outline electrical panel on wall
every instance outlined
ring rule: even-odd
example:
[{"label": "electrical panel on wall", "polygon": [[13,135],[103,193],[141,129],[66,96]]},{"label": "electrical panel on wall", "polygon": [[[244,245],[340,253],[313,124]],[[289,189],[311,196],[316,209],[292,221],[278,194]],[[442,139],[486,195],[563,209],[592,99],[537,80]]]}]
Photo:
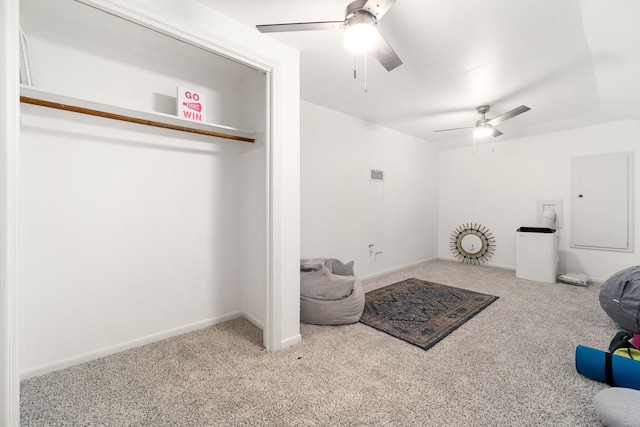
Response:
[{"label": "electrical panel on wall", "polygon": [[576,157],[571,157],[571,246],[577,248],[633,252],[633,218],[633,152],[620,152]]},{"label": "electrical panel on wall", "polygon": [[373,181],[384,182],[384,171],[375,169],[370,169],[370,180]]}]

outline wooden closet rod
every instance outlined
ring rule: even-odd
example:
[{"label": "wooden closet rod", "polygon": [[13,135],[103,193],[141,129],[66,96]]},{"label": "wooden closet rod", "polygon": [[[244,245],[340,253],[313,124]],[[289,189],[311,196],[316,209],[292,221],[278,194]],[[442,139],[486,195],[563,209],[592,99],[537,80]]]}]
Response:
[{"label": "wooden closet rod", "polygon": [[20,96],[20,102],[40,106],[68,111],[100,117],[128,122],[174,130],[234,140],[245,142],[254,143],[255,139],[218,132],[194,128],[151,120],[144,119],[92,109],[76,106],[58,103],[31,97],[25,96]]}]

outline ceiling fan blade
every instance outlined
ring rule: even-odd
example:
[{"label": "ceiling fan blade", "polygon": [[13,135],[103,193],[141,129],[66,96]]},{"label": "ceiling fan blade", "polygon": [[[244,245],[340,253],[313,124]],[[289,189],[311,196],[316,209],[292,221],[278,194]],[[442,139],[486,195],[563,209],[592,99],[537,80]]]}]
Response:
[{"label": "ceiling fan blade", "polygon": [[[433,132],[441,132],[458,130],[471,129],[475,128],[475,126],[471,126],[469,127],[464,127],[456,128],[444,129],[436,130]],[[502,135],[503,133],[494,127],[493,128],[493,137],[496,137]]]},{"label": "ceiling fan blade", "polygon": [[435,132],[440,132],[451,131],[458,130],[469,129],[473,129],[474,127],[475,126],[471,126],[469,127],[463,127],[455,128],[443,129],[433,131]]},{"label": "ceiling fan blade", "polygon": [[328,21],[324,22],[317,22],[297,23],[279,24],[257,25],[255,26],[261,33],[282,32],[307,31],[314,30],[322,30],[343,29],[345,25],[344,21]]},{"label": "ceiling fan blade", "polygon": [[402,61],[391,47],[382,36],[378,32],[376,43],[372,51],[375,58],[384,66],[387,71],[391,71],[399,66],[403,63]]},{"label": "ceiling fan blade", "polygon": [[362,8],[373,15],[378,19],[379,19],[395,4],[396,0],[368,0]]},{"label": "ceiling fan blade", "polygon": [[488,121],[487,123],[494,126],[503,122],[518,115],[530,110],[530,108],[526,106],[522,105],[515,108],[499,116]]}]

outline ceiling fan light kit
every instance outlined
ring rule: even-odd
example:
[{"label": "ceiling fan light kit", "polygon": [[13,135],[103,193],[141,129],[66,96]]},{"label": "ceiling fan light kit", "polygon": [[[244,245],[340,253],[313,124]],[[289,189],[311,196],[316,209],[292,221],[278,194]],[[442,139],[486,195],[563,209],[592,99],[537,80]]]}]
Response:
[{"label": "ceiling fan light kit", "polygon": [[474,137],[479,139],[486,138],[493,135],[494,130],[492,126],[488,124],[477,124],[474,130]]},{"label": "ceiling fan light kit", "polygon": [[362,53],[371,51],[374,47],[376,43],[378,35],[376,28],[376,19],[372,15],[365,11],[356,11],[351,17],[347,19],[347,27],[343,39],[344,47],[348,50],[354,53]]}]

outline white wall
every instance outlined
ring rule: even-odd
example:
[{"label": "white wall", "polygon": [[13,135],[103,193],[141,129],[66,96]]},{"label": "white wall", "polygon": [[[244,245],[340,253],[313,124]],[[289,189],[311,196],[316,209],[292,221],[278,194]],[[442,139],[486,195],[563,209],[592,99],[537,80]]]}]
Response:
[{"label": "white wall", "polygon": [[252,144],[243,144],[241,160],[241,211],[242,260],[243,264],[242,273],[242,305],[245,316],[255,324],[264,329],[266,319],[267,271],[266,243],[267,223],[265,216],[261,214],[267,204],[267,193],[265,147],[266,96],[266,79],[251,79],[243,85],[241,93],[243,97],[249,97],[256,101],[249,104],[242,114],[251,119],[246,122],[248,129],[263,129],[256,136],[256,142]]},{"label": "white wall", "polygon": [[640,174],[636,172],[640,151],[640,123],[636,121],[625,121],[582,128],[495,144],[495,151],[491,152],[487,147],[480,148],[474,156],[471,149],[440,152],[439,257],[454,259],[449,247],[449,237],[457,226],[467,222],[478,223],[489,228],[496,239],[496,252],[489,264],[515,269],[516,259],[516,229],[521,226],[536,226],[536,200],[562,199],[564,212],[563,218],[564,228],[560,231],[559,262],[559,272],[583,272],[596,279],[605,279],[610,275],[624,268],[638,264],[637,249],[640,240],[640,208],[634,210],[636,253],[630,253],[570,248],[570,157],[633,150],[636,164],[634,199],[640,200]]},{"label": "white wall", "polygon": [[56,364],[92,352],[99,354],[132,341],[141,340],[179,328],[188,329],[221,320],[242,310],[242,273],[240,207],[240,147],[226,142],[188,141],[171,135],[149,134],[143,130],[115,128],[98,119],[71,119],[68,113],[43,111],[29,106],[23,109],[21,150],[20,287],[20,328],[21,370],[46,369],[48,364]]},{"label": "white wall", "polygon": [[[438,154],[434,144],[307,102],[301,102],[301,254],[303,258],[332,257],[346,261],[355,260],[355,273],[361,277],[371,275],[437,256],[438,196]],[[373,182],[368,179],[371,168],[385,171],[385,183]],[[383,254],[373,257],[369,256],[368,246],[371,242]]]}]

